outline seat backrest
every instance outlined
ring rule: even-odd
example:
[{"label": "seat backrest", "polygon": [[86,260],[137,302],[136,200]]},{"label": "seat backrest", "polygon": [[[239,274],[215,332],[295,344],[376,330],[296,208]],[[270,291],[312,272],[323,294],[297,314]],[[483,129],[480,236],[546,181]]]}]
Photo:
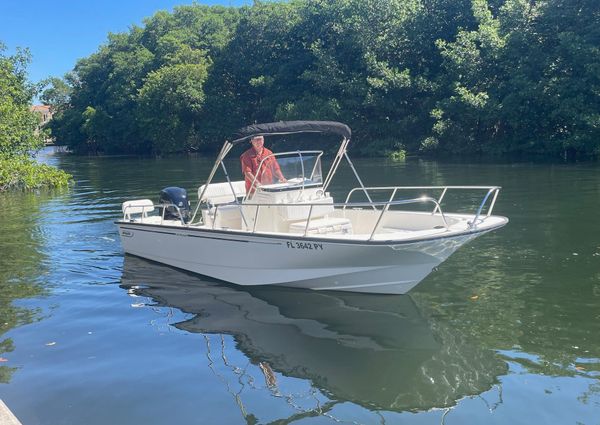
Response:
[{"label": "seat backrest", "polygon": [[154,206],[153,202],[149,199],[141,199],[139,200],[135,200],[127,201],[122,204],[122,211],[126,219],[130,219],[132,214],[141,214],[145,217],[150,212],[154,211]]},{"label": "seat backrest", "polygon": [[[205,185],[201,186],[198,191],[198,197],[202,196],[201,202],[204,200],[214,205],[227,203],[235,201],[235,197],[242,197],[246,195],[245,181],[235,181],[230,184],[228,182],[218,183],[210,183],[203,196],[203,193]],[[232,193],[231,186],[233,186],[235,194]]]}]

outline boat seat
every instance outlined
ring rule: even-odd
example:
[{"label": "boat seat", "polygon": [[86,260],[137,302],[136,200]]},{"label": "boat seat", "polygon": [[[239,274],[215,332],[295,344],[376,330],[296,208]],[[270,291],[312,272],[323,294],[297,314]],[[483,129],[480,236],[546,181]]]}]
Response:
[{"label": "boat seat", "polygon": [[393,227],[381,226],[378,228],[376,233],[395,234],[408,234],[413,233],[416,231],[415,230],[399,228],[397,227]]},{"label": "boat seat", "polygon": [[154,206],[153,202],[149,199],[142,199],[138,200],[125,201],[122,205],[122,211],[124,215],[124,220],[131,220],[131,214],[140,214],[144,217],[147,217],[148,213],[154,211]]},{"label": "boat seat", "polygon": [[290,224],[290,233],[297,233],[304,234],[305,230],[307,235],[330,234],[352,234],[352,225],[350,220],[346,218],[332,218],[327,217],[311,220],[307,229],[306,229],[307,221],[301,221]]},{"label": "boat seat", "polygon": [[[228,182],[218,183],[210,183],[207,189],[203,196],[202,195],[205,185],[201,186],[198,191],[198,197],[202,196],[199,202],[205,201],[213,205],[225,204],[227,203],[234,202],[236,198],[246,196],[245,181],[235,181],[230,184]],[[233,187],[234,193],[232,191],[231,187]]]}]

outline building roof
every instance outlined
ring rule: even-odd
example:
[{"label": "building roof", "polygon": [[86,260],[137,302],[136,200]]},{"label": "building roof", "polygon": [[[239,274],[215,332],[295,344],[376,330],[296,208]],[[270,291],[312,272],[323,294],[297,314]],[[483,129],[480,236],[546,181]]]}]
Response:
[{"label": "building roof", "polygon": [[34,105],[31,107],[31,111],[35,112],[39,112],[43,113],[46,112],[50,112],[50,106],[46,105]]}]

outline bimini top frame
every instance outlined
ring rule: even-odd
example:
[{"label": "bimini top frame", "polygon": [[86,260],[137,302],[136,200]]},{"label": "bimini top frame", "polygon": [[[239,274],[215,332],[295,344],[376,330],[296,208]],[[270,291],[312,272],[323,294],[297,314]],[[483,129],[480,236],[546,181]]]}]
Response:
[{"label": "bimini top frame", "polygon": [[[220,165],[234,195],[235,203],[239,204],[230,178],[223,161],[233,147],[256,136],[283,135],[306,133],[317,133],[338,135],[342,137],[342,141],[335,157],[324,181],[323,186],[323,190],[327,189],[343,157],[345,157],[350,165],[360,185],[370,202],[372,201],[361,179],[347,154],[347,147],[350,141],[351,134],[351,130],[346,124],[330,121],[283,121],[271,123],[256,124],[241,128],[233,136],[231,142],[226,140],[217,157],[215,163],[200,195],[191,220],[189,224],[193,224],[205,193],[215,174]],[[246,221],[242,214],[244,222]]]}]

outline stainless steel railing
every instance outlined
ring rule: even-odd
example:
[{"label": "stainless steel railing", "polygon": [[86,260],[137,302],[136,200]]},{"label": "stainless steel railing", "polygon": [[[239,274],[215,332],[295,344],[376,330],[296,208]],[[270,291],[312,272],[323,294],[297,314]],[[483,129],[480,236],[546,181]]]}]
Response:
[{"label": "stainless steel railing", "polygon": [[[135,221],[131,218],[132,214],[140,214],[139,222],[144,224],[144,218],[148,219],[148,212],[152,212],[156,209],[162,209],[161,215],[161,219],[160,224],[164,224],[164,220],[165,212],[168,207],[174,207],[176,210],[182,225],[186,225],[182,214],[180,209],[177,205],[173,204],[154,204],[150,205],[146,205],[138,206],[135,205],[125,206],[123,210],[123,221]],[[127,212],[131,209],[135,209],[137,211],[133,213]],[[141,211],[137,212],[141,207]]]},{"label": "stainless steel railing", "polygon": [[[297,207],[308,208],[303,236],[306,237],[309,231],[315,207],[326,207],[340,210],[353,209],[373,208],[373,212],[379,212],[367,239],[368,241],[372,240],[377,233],[385,216],[391,207],[412,204],[425,204],[429,203],[434,205],[430,215],[439,215],[445,229],[449,229],[448,221],[442,209],[442,202],[449,190],[483,190],[487,191],[473,215],[473,220],[468,222],[469,228],[476,229],[481,220],[481,216],[489,217],[491,215],[501,187],[497,186],[391,186],[387,187],[358,187],[351,190],[348,194],[344,203],[305,202],[267,203],[260,203],[246,202],[238,206],[242,215],[241,208],[248,207],[255,207],[254,218],[250,232],[256,234],[259,215],[262,207]],[[139,222],[143,223],[148,217],[147,212],[152,212],[156,208],[162,208],[160,224],[164,224],[166,208],[172,207],[176,210],[182,226],[190,226],[185,221],[179,207],[173,204],[154,204],[139,206],[126,206],[123,211],[123,220],[131,219],[131,214],[140,214]],[[392,191],[388,201],[350,202],[351,197],[358,191],[370,192],[385,191]],[[442,190],[439,198],[428,196],[423,196],[407,199],[393,200],[399,192],[405,190]],[[218,210],[231,204],[217,204],[208,209],[213,231],[217,227]],[[127,212],[131,208],[135,208],[136,212],[132,213]],[[487,211],[483,213],[485,206],[488,205]]]},{"label": "stainless steel railing", "polygon": [[437,204],[433,210],[432,215],[436,214],[436,212],[442,212],[440,207],[448,190],[487,190],[487,191],[476,211],[473,221],[469,223],[471,228],[476,228],[480,216],[489,198],[493,195],[492,200],[486,212],[486,217],[490,216],[492,212],[501,187],[497,186],[390,186],[386,187],[357,187],[352,189],[348,194],[345,202],[348,203],[353,194],[360,191],[369,196],[368,192],[387,191],[392,191],[389,202],[393,201],[398,191],[407,190],[442,190],[441,194],[436,200]]},{"label": "stainless steel railing", "polygon": [[[372,240],[376,233],[384,216],[391,206],[414,204],[417,203],[434,203],[434,209],[438,210],[445,228],[449,227],[446,217],[436,199],[429,197],[419,197],[419,198],[400,200],[396,201],[339,203],[318,203],[320,202],[302,203],[297,202],[291,203],[244,203],[243,207],[256,207],[253,226],[251,233],[255,233],[258,220],[259,212],[261,207],[308,207],[309,210],[303,235],[305,237],[308,233],[313,212],[314,207],[330,207],[343,209],[352,208],[382,207],[380,212],[367,240]],[[212,230],[216,228],[218,209],[228,204],[214,205],[214,212],[212,218]]]}]

